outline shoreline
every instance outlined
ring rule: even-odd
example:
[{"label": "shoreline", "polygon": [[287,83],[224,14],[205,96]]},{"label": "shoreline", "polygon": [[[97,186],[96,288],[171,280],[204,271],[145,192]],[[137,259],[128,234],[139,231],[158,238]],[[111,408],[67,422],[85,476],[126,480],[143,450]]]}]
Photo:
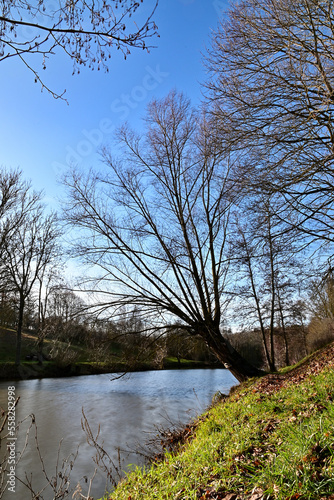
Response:
[{"label": "shoreline", "polygon": [[132,373],[142,371],[155,371],[181,369],[181,370],[198,369],[224,369],[223,365],[219,364],[209,364],[200,362],[185,360],[180,363],[176,361],[168,360],[159,368],[149,365],[141,365],[134,367],[127,367],[122,364],[105,367],[97,363],[86,363],[80,362],[74,363],[64,366],[57,365],[51,362],[46,362],[40,365],[36,362],[23,362],[17,367],[14,362],[8,362],[0,363],[0,381],[29,380],[45,378],[61,378],[103,374],[126,373]]},{"label": "shoreline", "polygon": [[194,422],[170,437],[170,442],[161,442],[166,450],[146,467],[137,467],[99,500],[165,500],[169,499],[256,500],[276,499],[325,500],[334,498],[334,481],[332,472],[334,464],[333,445],[334,342],[317,351],[300,362],[279,372],[267,374],[263,377],[251,379],[230,390],[228,397],[223,395]]}]

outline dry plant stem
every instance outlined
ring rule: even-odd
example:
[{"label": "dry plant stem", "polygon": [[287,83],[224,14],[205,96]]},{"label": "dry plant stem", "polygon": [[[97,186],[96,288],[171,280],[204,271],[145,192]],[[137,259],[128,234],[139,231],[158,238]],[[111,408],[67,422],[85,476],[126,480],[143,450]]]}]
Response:
[{"label": "dry plant stem", "polygon": [[[6,412],[4,416],[4,418],[1,424],[0,431],[0,443],[1,441],[1,434],[3,431],[6,423],[8,419],[8,412]],[[19,397],[15,400],[14,407],[16,407],[20,399],[20,397]]]},{"label": "dry plant stem", "polygon": [[108,479],[114,487],[122,477],[121,470],[121,462],[120,451],[118,448],[118,465],[116,465],[114,461],[103,447],[103,441],[101,445],[98,442],[100,431],[100,424],[98,427],[97,433],[95,437],[94,436],[89,423],[83,409],[82,408],[82,413],[83,417],[81,422],[82,428],[86,435],[87,443],[91,446],[96,449],[96,454],[93,459],[96,464],[102,472],[106,474]]},{"label": "dry plant stem", "polygon": [[90,495],[92,484],[93,481],[97,472],[97,470],[95,467],[94,473],[90,480],[89,485],[89,487],[88,492],[86,497],[84,496],[81,497],[85,499],[83,500],[90,500]]},{"label": "dry plant stem", "polygon": [[[17,458],[15,466],[17,472],[17,466],[28,451],[29,447],[29,438],[34,428],[34,448],[37,452],[41,473],[45,480],[45,484],[37,490],[33,482],[33,474],[26,471],[22,478],[16,473],[15,477],[18,482],[28,490],[32,500],[52,500],[57,500],[69,498],[70,493],[70,478],[78,452],[72,453],[64,459],[61,458],[62,439],[59,443],[54,471],[52,475],[48,472],[46,466],[38,436],[38,429],[34,413],[30,414],[20,421],[16,426],[16,434],[22,429],[25,423],[28,422],[21,449],[17,454]],[[105,461],[106,456],[120,479],[120,471],[121,469],[119,457],[119,468],[114,464],[109,456],[102,447],[96,441],[99,431],[95,439],[87,422],[86,428],[89,436],[98,453],[96,459],[97,464],[107,473],[108,478],[112,478],[112,474],[111,469]],[[2,459],[0,478],[0,497],[1,499],[7,486],[6,474],[7,472],[8,449]],[[73,499],[75,494],[79,495],[83,500],[91,500],[91,492],[93,481],[97,472],[96,468],[89,482],[87,495],[82,494],[82,489],[79,483],[73,494]],[[0,443],[6,438],[7,434],[1,435],[5,430],[6,423],[8,419],[8,414],[6,411],[0,424]],[[112,484],[117,485],[117,479],[112,479]],[[15,406],[18,404],[19,398],[15,400]],[[49,488],[53,489],[51,493]]]}]

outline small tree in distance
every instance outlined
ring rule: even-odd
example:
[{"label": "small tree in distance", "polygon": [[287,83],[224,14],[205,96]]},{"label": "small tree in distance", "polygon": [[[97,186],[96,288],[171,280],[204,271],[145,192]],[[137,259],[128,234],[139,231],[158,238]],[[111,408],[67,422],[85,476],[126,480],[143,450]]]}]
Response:
[{"label": "small tree in distance", "polygon": [[231,167],[214,148],[208,139],[205,118],[193,110],[184,95],[172,91],[165,99],[153,101],[149,106],[146,121],[146,134],[141,138],[125,126],[119,132],[118,139],[122,154],[121,162],[116,160],[108,149],[102,153],[107,168],[101,175],[91,171],[87,176],[74,171],[66,180],[70,199],[65,213],[68,221],[82,233],[76,244],[75,254],[80,256],[89,264],[101,271],[100,276],[86,283],[91,291],[99,293],[99,308],[139,307],[152,331],[176,326],[191,335],[200,335],[218,358],[240,381],[260,373],[238,354],[222,334],[221,326],[228,301],[227,289],[230,260],[228,234],[229,213],[234,194]]},{"label": "small tree in distance", "polygon": [[15,223],[15,231],[11,232],[3,244],[2,259],[4,285],[6,289],[15,293],[18,297],[17,304],[18,312],[16,358],[16,365],[20,365],[21,355],[22,331],[25,307],[28,299],[31,295],[38,278],[45,268],[52,260],[58,252],[57,240],[59,235],[59,231],[56,214],[44,216],[44,211],[39,194],[33,192],[25,191],[22,198],[17,199],[17,210],[10,219],[15,222],[19,219],[19,224]]},{"label": "small tree in distance", "polygon": [[242,305],[242,309],[235,312],[236,319],[245,322],[247,329],[251,330],[256,327],[261,335],[265,361],[270,371],[277,371],[278,352],[275,343],[275,337],[279,331],[284,342],[285,360],[286,365],[290,364],[290,349],[287,334],[287,327],[295,323],[296,319],[292,309],[297,306],[303,286],[301,277],[303,268],[306,275],[306,264],[303,260],[300,239],[297,232],[292,230],[282,223],[281,219],[277,215],[277,209],[274,197],[268,197],[262,196],[255,199],[248,198],[235,215],[233,253],[235,262],[236,284],[234,292],[235,297]]},{"label": "small tree in distance", "polygon": [[311,281],[308,305],[310,316],[310,322],[308,326],[308,336],[307,334],[308,347],[311,351],[318,348],[333,340],[334,336],[334,280],[332,267],[330,266],[325,273],[315,278]]}]

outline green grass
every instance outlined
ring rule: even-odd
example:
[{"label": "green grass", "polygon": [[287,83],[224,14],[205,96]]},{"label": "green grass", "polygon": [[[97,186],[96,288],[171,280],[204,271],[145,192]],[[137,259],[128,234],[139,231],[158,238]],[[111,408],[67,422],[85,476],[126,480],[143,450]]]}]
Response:
[{"label": "green grass", "polygon": [[[57,347],[53,351],[53,357],[59,347],[59,354],[50,362],[43,362],[43,366],[39,366],[36,361],[26,361],[26,355],[37,354],[37,336],[30,332],[23,332],[22,337],[21,364],[20,371],[15,366],[14,361],[16,357],[16,331],[12,329],[0,327],[0,379],[34,378],[53,377],[102,373],[117,372],[136,369],[145,370],[149,370],[156,369],[155,365],[148,361],[143,361],[132,368],[127,365],[126,361],[116,355],[109,358],[108,363],[103,359],[97,359],[93,357],[91,350],[82,345],[71,345],[70,347],[64,342],[57,341],[55,346],[54,341],[48,339],[44,340],[43,352],[48,355],[52,348]],[[199,363],[195,361],[181,359],[181,363],[179,365],[177,358],[166,358],[164,361],[164,368],[168,369],[179,368],[195,368],[202,367],[204,363]],[[118,351],[113,351],[113,355]]]},{"label": "green grass", "polygon": [[[206,365],[203,362],[181,358],[180,363],[176,357],[171,357],[171,356],[165,358],[163,363],[165,369],[182,369],[187,368],[191,369],[200,366],[202,367]],[[212,365],[209,366],[212,367]]]},{"label": "green grass", "polygon": [[281,374],[287,373],[295,369],[296,368],[308,363],[308,362],[316,356],[318,355],[319,350],[318,350],[309,354],[305,357],[293,365],[287,366],[284,367],[279,370],[279,373],[283,373]]},{"label": "green grass", "polygon": [[[16,356],[16,331],[12,329],[0,327],[0,363],[13,362]],[[22,337],[21,359],[24,361],[27,355],[37,352],[37,337],[35,334],[28,332],[23,332]],[[73,345],[69,349],[77,354],[77,361],[82,362],[87,361],[89,354],[83,347]],[[53,345],[52,341],[48,339],[44,339],[44,352],[48,353]],[[66,347],[67,344],[62,342],[58,342],[59,346]]]},{"label": "green grass", "polygon": [[[69,361],[62,360],[62,353],[55,360],[49,361],[44,361],[42,367],[35,361],[26,361],[26,355],[37,354],[37,336],[30,332],[23,332],[22,337],[21,364],[19,370],[15,365],[14,361],[16,356],[16,331],[12,329],[0,327],[0,379],[36,378],[51,377],[56,377],[86,374],[99,373],[109,371],[103,362],[99,363],[90,361],[90,352],[82,346],[72,345],[68,348],[67,344],[63,342],[57,341],[55,347],[60,348],[60,352],[64,352],[68,350],[70,354]],[[45,338],[43,352],[49,354],[51,349],[55,346],[54,342]],[[73,361],[70,361],[72,356]]]},{"label": "green grass", "polygon": [[[16,350],[16,331],[12,329],[7,329],[0,327],[0,362],[10,362],[15,360]],[[34,348],[36,341],[32,336],[24,336],[22,344],[22,354],[23,360],[26,355],[30,354]]]},{"label": "green grass", "polygon": [[328,498],[334,494],[334,371],[328,368],[316,376],[310,376],[303,381],[272,394],[258,393],[256,381],[249,382],[232,394],[228,400],[215,406],[202,417],[193,439],[185,443],[177,454],[166,454],[165,459],[149,468],[137,468],[105,499],[122,500],[178,499],[201,500],[212,498],[224,498],[227,493],[236,493],[240,499],[250,498],[252,491],[262,492],[264,499],[291,500],[318,500]]}]

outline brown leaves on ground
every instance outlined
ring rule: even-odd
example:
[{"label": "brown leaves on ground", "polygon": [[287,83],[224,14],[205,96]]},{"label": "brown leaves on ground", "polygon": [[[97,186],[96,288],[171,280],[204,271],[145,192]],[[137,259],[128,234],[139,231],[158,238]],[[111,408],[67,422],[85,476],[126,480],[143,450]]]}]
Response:
[{"label": "brown leaves on ground", "polygon": [[166,452],[175,454],[179,452],[182,446],[187,442],[194,438],[196,429],[201,421],[205,420],[208,417],[204,415],[200,417],[195,421],[188,423],[186,426],[173,429],[167,428],[161,428],[157,429],[158,435],[147,442],[148,447],[150,451],[157,449],[155,453],[147,456],[150,463],[157,463],[164,460]]},{"label": "brown leaves on ground", "polygon": [[[269,395],[278,391],[282,388],[294,384],[298,384],[311,375],[315,375],[327,367],[334,366],[334,342],[314,353],[299,366],[286,373],[281,373],[269,374],[260,379],[253,391],[260,394],[259,398],[264,398]],[[259,488],[255,488],[251,494],[228,492],[222,489],[216,489],[212,487],[202,487],[197,493],[198,500],[263,500],[264,496],[264,492]],[[263,449],[251,447],[235,458],[238,463],[239,473],[244,463],[247,470],[247,465],[256,466],[260,465],[261,455],[265,453]],[[312,463],[316,461],[316,465],[319,465],[318,469],[334,450],[323,449],[319,450],[314,448],[306,458]],[[267,438],[270,433],[275,429],[277,422],[272,419],[266,425],[263,429],[263,439]],[[301,495],[296,494],[285,500],[302,500]],[[320,499],[318,500],[334,500],[334,495]],[[334,399],[334,394],[329,396],[330,401]],[[317,405],[316,410],[322,411]],[[293,414],[291,418],[297,418]],[[310,412],[312,409],[312,405],[310,405]],[[316,473],[321,474],[317,469]],[[234,397],[238,398],[238,394]]]},{"label": "brown leaves on ground", "polygon": [[314,353],[299,366],[284,374],[277,373],[264,376],[259,382],[254,390],[255,391],[269,395],[276,392],[282,388],[292,384],[298,384],[311,375],[317,374],[326,367],[330,366],[334,366],[334,342]]},{"label": "brown leaves on ground", "polygon": [[263,490],[259,488],[255,488],[250,495],[242,495],[235,493],[230,493],[225,491],[221,489],[216,490],[210,487],[202,489],[197,492],[197,496],[198,500],[263,500],[264,496]]}]

